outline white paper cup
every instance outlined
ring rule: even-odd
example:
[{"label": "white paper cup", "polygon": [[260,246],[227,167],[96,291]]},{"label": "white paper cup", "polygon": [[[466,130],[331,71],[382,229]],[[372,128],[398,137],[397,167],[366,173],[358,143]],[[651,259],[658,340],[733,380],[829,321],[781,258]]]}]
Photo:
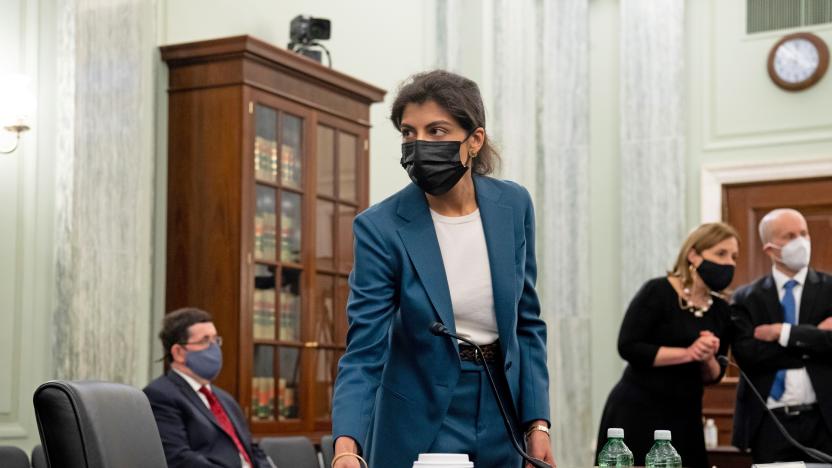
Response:
[{"label": "white paper cup", "polygon": [[420,454],[418,460],[413,464],[413,468],[474,468],[474,464],[469,459],[467,454],[449,454],[436,453],[432,454]]}]

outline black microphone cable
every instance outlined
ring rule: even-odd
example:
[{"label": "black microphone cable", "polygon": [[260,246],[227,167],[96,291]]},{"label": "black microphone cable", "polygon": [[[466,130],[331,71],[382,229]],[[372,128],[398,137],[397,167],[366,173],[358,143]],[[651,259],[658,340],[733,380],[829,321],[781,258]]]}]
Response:
[{"label": "black microphone cable", "polygon": [[780,432],[789,443],[817,461],[828,463],[832,463],[832,456],[821,451],[810,447],[806,447],[792,437],[785,428],[773,412],[768,406],[765,400],[751,381],[741,368],[735,363],[723,355],[718,355],[717,360],[726,367],[730,365],[738,369],[742,378],[750,388],[762,405],[766,410]]},{"label": "black microphone cable", "polygon": [[515,433],[510,420],[498,391],[496,384],[489,367],[485,361],[483,355],[481,348],[475,343],[467,339],[452,333],[442,324],[438,322],[434,322],[430,327],[431,333],[437,336],[444,336],[453,338],[475,347],[478,354],[483,358],[481,363],[486,372],[491,388],[497,402],[504,423],[514,448],[522,458],[536,468],[552,468],[550,465],[541,460],[532,457],[524,451],[515,437]]}]

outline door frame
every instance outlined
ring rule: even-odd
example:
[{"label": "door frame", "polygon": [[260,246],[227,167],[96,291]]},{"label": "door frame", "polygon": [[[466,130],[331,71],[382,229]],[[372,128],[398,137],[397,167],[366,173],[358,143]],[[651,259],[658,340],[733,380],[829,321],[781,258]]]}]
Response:
[{"label": "door frame", "polygon": [[703,165],[701,169],[700,186],[700,217],[702,223],[723,221],[723,186],[730,184],[775,181],[823,177],[832,176],[832,157],[798,160],[786,160],[759,162],[716,164]]}]

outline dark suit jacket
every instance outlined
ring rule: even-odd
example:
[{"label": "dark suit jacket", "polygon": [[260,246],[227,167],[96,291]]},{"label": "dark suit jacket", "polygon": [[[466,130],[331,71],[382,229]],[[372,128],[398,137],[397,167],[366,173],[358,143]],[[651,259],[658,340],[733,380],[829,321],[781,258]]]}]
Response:
[{"label": "dark suit jacket", "polygon": [[[776,342],[763,342],[754,338],[754,329],[757,325],[784,322],[784,317],[773,275],[768,275],[738,289],[734,296],[732,319],[736,333],[733,345],[733,352],[739,364],[764,398],[768,398],[777,370],[806,367],[826,424],[832,431],[832,331],[819,330],[816,325],[832,314],[832,276],[809,269],[801,296],[798,324],[792,326],[787,348]],[[742,449],[747,448],[759,427],[765,411],[748,386],[741,379],[737,392],[732,444]]]},{"label": "dark suit jacket", "polygon": [[[148,398],[157,423],[169,468],[185,467],[236,468],[241,466],[239,454],[233,441],[222,429],[211,412],[189,384],[175,372],[171,371],[166,375],[158,378],[145,387],[144,391]],[[271,466],[265,455],[257,445],[253,443],[242,412],[235,400],[222,389],[212,386],[212,390],[224,408],[234,427],[252,462],[252,468],[267,468]]]}]

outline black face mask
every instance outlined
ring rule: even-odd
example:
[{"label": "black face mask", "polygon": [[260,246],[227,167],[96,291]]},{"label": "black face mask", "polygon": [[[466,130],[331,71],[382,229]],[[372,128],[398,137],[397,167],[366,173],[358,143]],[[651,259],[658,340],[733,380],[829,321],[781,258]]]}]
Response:
[{"label": "black face mask", "polygon": [[415,140],[402,144],[402,157],[400,163],[407,172],[411,180],[425,192],[431,195],[438,196],[445,194],[463,177],[468,168],[461,163],[459,153],[462,142],[458,141],[435,141]]},{"label": "black face mask", "polygon": [[707,286],[713,291],[721,291],[728,287],[732,281],[735,269],[734,265],[725,265],[716,263],[703,259],[703,261],[697,269],[697,272]]}]

